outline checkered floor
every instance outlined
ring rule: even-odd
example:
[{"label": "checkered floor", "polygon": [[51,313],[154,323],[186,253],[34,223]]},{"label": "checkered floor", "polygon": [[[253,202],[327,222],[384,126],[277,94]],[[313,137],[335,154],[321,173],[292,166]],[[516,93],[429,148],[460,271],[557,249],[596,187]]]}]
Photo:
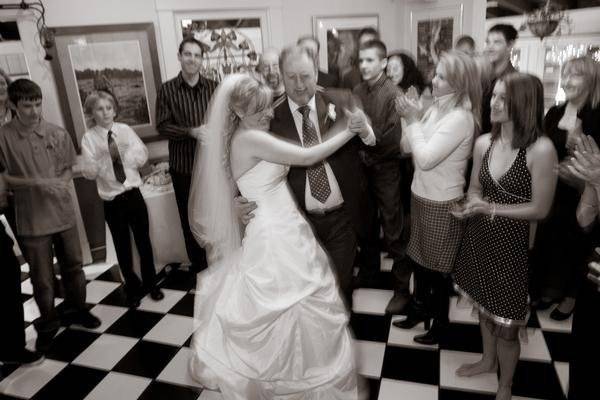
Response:
[{"label": "checkered floor", "polygon": [[[220,394],[201,389],[189,376],[187,370],[192,323],[195,277],[184,270],[174,270],[163,283],[165,299],[157,303],[145,297],[137,310],[127,309],[118,267],[105,265],[85,267],[87,280],[87,301],[103,323],[95,330],[69,328],[59,331],[44,363],[34,367],[9,368],[2,365],[0,375],[0,399],[108,399],[112,400],[151,399],[205,400],[221,398]],[[361,375],[367,378],[371,392],[371,399],[393,400],[455,400],[493,399],[497,383],[496,374],[489,374],[473,378],[457,378],[454,372],[460,364],[477,360],[481,351],[479,330],[470,310],[456,304],[456,298],[452,299],[450,329],[443,343],[435,347],[420,346],[412,341],[413,336],[423,331],[422,324],[409,332],[392,326],[390,321],[398,317],[384,317],[384,308],[391,296],[389,272],[382,272],[381,284],[374,288],[363,288],[356,291],[351,324],[355,334]],[[536,313],[531,318],[528,344],[524,343],[513,386],[514,399],[564,399],[567,384],[570,322],[558,323],[548,318],[549,311]],[[30,324],[39,314],[33,299],[31,285],[27,275],[23,273],[22,291],[27,323],[28,348],[33,348],[36,332]]]}]

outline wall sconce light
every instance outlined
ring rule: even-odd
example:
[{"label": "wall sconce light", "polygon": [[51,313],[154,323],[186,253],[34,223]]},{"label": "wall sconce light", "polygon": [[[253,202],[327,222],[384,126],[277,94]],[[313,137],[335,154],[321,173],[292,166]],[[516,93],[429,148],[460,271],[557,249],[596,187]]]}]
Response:
[{"label": "wall sconce light", "polygon": [[29,2],[23,0],[19,3],[5,4],[0,4],[0,10],[7,9],[11,9],[32,10],[33,14],[37,16],[36,25],[41,44],[45,51],[45,60],[52,60],[52,56],[49,52],[55,43],[54,31],[46,25],[45,16],[45,7],[41,0]]}]

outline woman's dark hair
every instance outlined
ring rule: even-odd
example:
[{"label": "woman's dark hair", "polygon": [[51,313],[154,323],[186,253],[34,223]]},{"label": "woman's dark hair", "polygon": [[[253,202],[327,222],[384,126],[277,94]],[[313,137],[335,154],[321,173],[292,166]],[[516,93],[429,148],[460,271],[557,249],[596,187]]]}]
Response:
[{"label": "woman's dark hair", "polygon": [[402,63],[403,67],[403,77],[399,85],[405,92],[411,86],[415,86],[415,87],[420,95],[425,87],[425,84],[423,76],[419,69],[417,68],[416,63],[412,57],[408,54],[403,52],[393,52],[388,55],[388,60],[392,57],[399,57]]},{"label": "woman's dark hair", "polygon": [[[543,85],[539,78],[533,75],[525,73],[515,72],[507,75],[496,82],[496,86],[501,82],[505,83],[506,93],[506,102],[505,106],[508,112],[508,116],[513,123],[514,133],[512,143],[513,148],[527,148],[544,134],[543,127],[544,108]],[[501,129],[501,125],[495,122],[492,127],[492,138],[495,139],[500,136]]]}]

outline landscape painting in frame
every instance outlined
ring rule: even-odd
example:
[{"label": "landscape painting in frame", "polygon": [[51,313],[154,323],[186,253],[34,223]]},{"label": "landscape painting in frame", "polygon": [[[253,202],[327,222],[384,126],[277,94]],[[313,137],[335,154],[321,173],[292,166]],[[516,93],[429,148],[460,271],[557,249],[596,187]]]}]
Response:
[{"label": "landscape painting in frame", "polygon": [[199,40],[203,48],[203,58],[201,70],[202,75],[214,80],[219,81],[227,74],[240,72],[253,71],[258,63],[259,56],[262,52],[263,42],[261,23],[261,18],[234,18],[212,19],[181,19],[182,37],[192,36]]},{"label": "landscape painting in frame", "polygon": [[144,73],[142,57],[138,41],[132,40],[128,41],[102,42],[95,42],[84,44],[68,44],[68,50],[79,96],[81,106],[80,110],[84,120],[88,121],[90,117],[85,115],[83,105],[88,95],[94,90],[104,90],[110,92],[116,98],[118,111],[116,121],[132,126],[143,126],[151,123],[147,88]]}]

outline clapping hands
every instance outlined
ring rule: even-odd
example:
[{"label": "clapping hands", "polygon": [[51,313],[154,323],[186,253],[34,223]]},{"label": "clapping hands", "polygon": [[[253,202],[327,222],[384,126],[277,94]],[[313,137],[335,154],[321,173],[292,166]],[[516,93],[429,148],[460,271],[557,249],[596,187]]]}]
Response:
[{"label": "clapping hands", "polygon": [[411,87],[406,94],[402,94],[397,97],[395,101],[396,111],[406,120],[408,124],[418,121],[420,115],[422,111],[422,107],[419,102],[418,95],[415,88]]},{"label": "clapping hands", "polygon": [[566,167],[572,175],[595,187],[600,187],[600,150],[593,138],[589,136],[581,135],[577,140],[576,150]]}]

